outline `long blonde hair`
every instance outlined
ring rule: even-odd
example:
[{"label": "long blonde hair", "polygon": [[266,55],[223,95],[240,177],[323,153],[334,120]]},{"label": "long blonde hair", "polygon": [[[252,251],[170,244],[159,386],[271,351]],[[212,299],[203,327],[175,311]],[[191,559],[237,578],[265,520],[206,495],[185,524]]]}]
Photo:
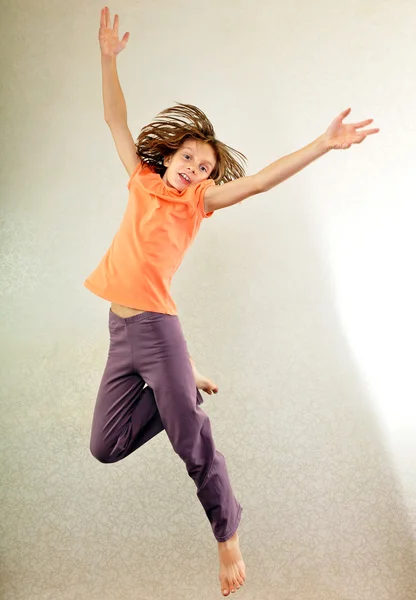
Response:
[{"label": "long blonde hair", "polygon": [[147,125],[141,130],[136,142],[137,154],[142,162],[148,165],[162,176],[167,168],[163,164],[164,158],[174,153],[183,143],[186,139],[191,138],[210,144],[216,155],[216,164],[210,176],[217,184],[225,183],[244,176],[246,159],[244,155],[216,139],[214,128],[205,114],[194,105],[179,103],[175,106],[164,110],[157,115],[154,121]]}]

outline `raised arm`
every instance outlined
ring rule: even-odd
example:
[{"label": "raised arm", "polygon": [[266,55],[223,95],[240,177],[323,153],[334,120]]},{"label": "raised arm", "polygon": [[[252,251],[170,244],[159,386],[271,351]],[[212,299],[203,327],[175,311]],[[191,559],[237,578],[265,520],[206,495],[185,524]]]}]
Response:
[{"label": "raised arm", "polygon": [[347,117],[351,109],[347,109],[335,118],[325,133],[305,147],[276,161],[252,176],[244,177],[220,186],[212,186],[207,189],[205,196],[205,209],[207,213],[236,204],[249,197],[269,190],[297,173],[323,155],[334,149],[345,149],[350,148],[352,144],[360,143],[369,135],[377,133],[380,129],[366,129],[372,122],[372,118],[358,123],[344,124],[343,120]]},{"label": "raised arm", "polygon": [[118,33],[119,17],[115,14],[113,26],[111,24],[109,8],[105,7],[101,12],[99,35],[99,41],[101,50],[102,84],[104,111],[104,117],[111,131],[118,154],[129,176],[139,163],[139,158],[136,153],[136,147],[127,123],[127,112],[125,100],[118,77],[116,60],[118,55],[125,47],[129,38],[129,33],[125,33],[120,41]]}]

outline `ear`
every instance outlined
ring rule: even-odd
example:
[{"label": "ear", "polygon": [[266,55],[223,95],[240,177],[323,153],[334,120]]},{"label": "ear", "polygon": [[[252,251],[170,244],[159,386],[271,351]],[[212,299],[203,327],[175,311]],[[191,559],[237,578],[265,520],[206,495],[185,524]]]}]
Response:
[{"label": "ear", "polygon": [[172,159],[172,155],[168,155],[170,156],[164,157],[163,164],[166,168],[167,167],[171,164]]}]

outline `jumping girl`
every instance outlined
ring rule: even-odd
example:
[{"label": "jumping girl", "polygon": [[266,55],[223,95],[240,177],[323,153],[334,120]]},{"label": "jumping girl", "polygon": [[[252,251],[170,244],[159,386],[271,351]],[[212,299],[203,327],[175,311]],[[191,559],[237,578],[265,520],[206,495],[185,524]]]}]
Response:
[{"label": "jumping girl", "polygon": [[183,461],[197,488],[197,495],[205,511],[218,544],[221,591],[225,597],[244,584],[246,574],[237,532],[242,510],[232,491],[224,457],[215,447],[209,419],[201,407],[202,399],[199,388],[209,394],[217,392],[217,386],[198,372],[190,357],[170,289],[172,278],[198,231],[202,221],[217,211],[269,190],[333,149],[346,149],[379,130],[367,128],[372,119],[353,124],[342,123],[351,110],[346,110],[336,117],[324,134],[302,149],[276,161],[254,175],[245,176],[243,155],[216,139],[214,128],[203,112],[191,105],[179,104],[160,113],[153,122],[143,128],[135,143],[128,128],[126,105],[117,75],[116,58],[128,42],[128,32],[119,40],[117,14],[111,26],[109,8],[104,8],[101,13],[99,36],[101,51],[104,115],[113,137],[120,158],[128,174],[128,203],[121,225],[100,264],[84,283],[88,289],[111,303],[109,315],[110,348],[95,407],[91,438],[91,452],[100,462],[111,463],[123,459],[165,429],[175,452]]}]

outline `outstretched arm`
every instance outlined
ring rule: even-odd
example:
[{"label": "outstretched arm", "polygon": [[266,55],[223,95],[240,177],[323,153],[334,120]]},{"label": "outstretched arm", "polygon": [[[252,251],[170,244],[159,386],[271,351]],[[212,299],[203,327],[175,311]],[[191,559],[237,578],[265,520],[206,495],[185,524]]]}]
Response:
[{"label": "outstretched arm", "polygon": [[99,35],[99,40],[101,52],[102,82],[104,117],[111,131],[118,154],[129,176],[133,172],[139,162],[139,158],[136,153],[136,147],[127,123],[127,110],[124,96],[118,77],[116,60],[118,55],[125,47],[129,38],[129,33],[125,33],[120,41],[119,36],[119,17],[115,14],[113,25],[111,23],[109,8],[105,7],[101,12]]},{"label": "outstretched arm", "polygon": [[236,204],[256,194],[265,192],[276,186],[300,171],[320,157],[333,149],[348,149],[353,144],[361,143],[367,136],[377,133],[380,129],[366,129],[372,122],[372,118],[358,123],[346,124],[342,123],[352,109],[347,109],[334,119],[326,132],[313,142],[303,148],[276,161],[254,175],[238,179],[220,186],[212,186],[207,189],[205,196],[205,212],[210,212]]}]

